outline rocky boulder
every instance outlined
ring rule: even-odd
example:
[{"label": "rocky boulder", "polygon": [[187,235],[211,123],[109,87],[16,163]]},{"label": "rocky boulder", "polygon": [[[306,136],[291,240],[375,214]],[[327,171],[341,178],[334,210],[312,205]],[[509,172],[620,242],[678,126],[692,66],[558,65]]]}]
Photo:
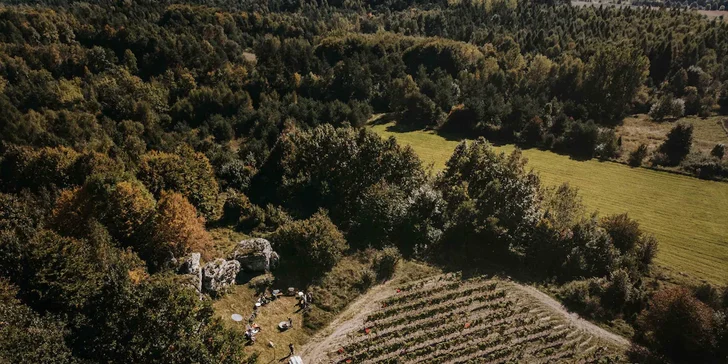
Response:
[{"label": "rocky boulder", "polygon": [[266,272],[272,270],[277,266],[279,259],[279,255],[273,251],[271,244],[267,239],[260,238],[244,240],[239,242],[230,259],[239,262],[242,269],[247,272]]},{"label": "rocky boulder", "polygon": [[241,264],[236,260],[227,260],[220,258],[206,264],[202,270],[202,287],[204,291],[212,294],[216,294],[222,292],[229,286],[235,283],[236,278],[240,270]]},{"label": "rocky boulder", "polygon": [[180,268],[180,274],[184,274],[197,275],[201,273],[201,263],[200,265],[201,253],[191,253],[191,255],[185,259]]},{"label": "rocky boulder", "polygon": [[182,264],[179,269],[179,273],[185,275],[189,276],[190,280],[190,284],[200,293],[202,292],[202,268],[200,262],[201,253],[193,253],[188,257],[186,258]]}]

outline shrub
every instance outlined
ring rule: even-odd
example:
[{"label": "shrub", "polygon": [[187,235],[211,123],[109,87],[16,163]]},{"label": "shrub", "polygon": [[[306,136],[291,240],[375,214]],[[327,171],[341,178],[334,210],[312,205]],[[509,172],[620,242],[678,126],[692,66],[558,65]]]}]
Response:
[{"label": "shrub", "polygon": [[722,293],[715,287],[708,283],[704,282],[695,289],[695,297],[707,305],[708,305],[715,309],[720,309],[722,305],[723,301]]},{"label": "shrub", "polygon": [[714,352],[714,320],[713,311],[706,305],[694,297],[688,289],[681,287],[663,289],[656,293],[651,300],[649,309],[642,312],[638,319],[638,327],[636,333],[637,340],[648,347],[679,361],[683,360],[688,361],[711,362],[710,358]]},{"label": "shrub", "polygon": [[725,149],[726,149],[724,144],[720,143],[721,144],[716,144],[716,146],[712,149],[710,155],[720,160],[722,160],[725,154]]},{"label": "shrub", "polygon": [[667,163],[674,166],[677,165],[689,154],[692,142],[693,127],[692,124],[682,123],[678,123],[668,134],[664,143],[660,146],[659,151],[667,156]]},{"label": "shrub", "polygon": [[395,271],[397,265],[401,258],[401,255],[397,248],[390,246],[386,247],[380,252],[375,260],[374,266],[374,270],[376,273],[377,279],[381,281],[383,280],[390,279],[393,275]]},{"label": "shrub", "polygon": [[593,121],[589,120],[587,123],[574,122],[566,133],[564,142],[570,154],[583,158],[591,158],[594,154],[597,144],[599,136],[599,129]]},{"label": "shrub", "polygon": [[676,99],[670,94],[665,94],[650,108],[649,115],[653,120],[661,121],[668,117],[677,118],[683,116],[685,112],[685,102],[680,99]]},{"label": "shrub", "polygon": [[619,312],[629,303],[637,299],[639,295],[633,287],[632,284],[629,273],[624,270],[620,269],[610,273],[607,285],[602,296],[602,303],[608,307]]},{"label": "shrub", "polygon": [[562,286],[558,293],[560,297],[569,307],[578,311],[583,314],[594,317],[602,315],[603,309],[600,298],[603,289],[600,280],[592,278],[593,279],[579,280],[572,281]]},{"label": "shrub", "polygon": [[292,257],[283,261],[292,263],[304,277],[313,278],[319,277],[333,268],[342,257],[344,252],[348,249],[348,245],[343,235],[327,216],[326,212],[319,211],[307,220],[295,221],[282,226],[272,234],[270,238],[284,257]]},{"label": "shrub", "polygon": [[605,129],[599,132],[598,143],[595,148],[595,155],[603,160],[606,159],[615,158],[619,156],[619,140],[616,136],[614,129]]},{"label": "shrub", "polygon": [[694,152],[689,154],[681,163],[681,168],[691,173],[700,178],[705,179],[723,178],[728,177],[728,163],[721,163],[721,161],[713,157],[711,157],[699,152]]},{"label": "shrub", "polygon": [[614,215],[603,217],[600,221],[600,226],[604,228],[610,236],[614,245],[623,253],[633,250],[637,246],[642,234],[640,230],[639,224],[636,220],[630,219],[626,212],[625,214]]},{"label": "shrub", "polygon": [[236,192],[230,191],[223,206],[223,212],[222,219],[224,222],[236,224],[242,219],[250,215],[253,205],[245,194]]},{"label": "shrub", "polygon": [[635,257],[640,264],[643,272],[647,271],[657,253],[658,249],[658,243],[654,236],[650,235],[644,235],[640,241],[635,250]]},{"label": "shrub", "polygon": [[235,158],[225,163],[220,167],[219,176],[222,182],[224,182],[227,187],[241,191],[246,189],[249,185],[251,179],[257,171],[253,164],[255,162],[251,160],[243,160]]},{"label": "shrub", "polygon": [[630,153],[629,160],[629,165],[633,167],[639,167],[647,155],[648,149],[646,144],[642,143],[634,151]]},{"label": "shrub", "polygon": [[249,206],[243,206],[236,228],[244,230],[258,232],[272,232],[284,225],[293,221],[292,217],[281,207],[268,204],[264,207],[252,204]]},{"label": "shrub", "polygon": [[619,250],[615,248],[606,230],[600,227],[596,220],[596,216],[592,216],[592,219],[587,219],[575,225],[572,230],[574,235],[570,240],[571,251],[568,257],[566,264],[568,272],[571,276],[595,277],[603,277],[615,269],[619,261]]}]

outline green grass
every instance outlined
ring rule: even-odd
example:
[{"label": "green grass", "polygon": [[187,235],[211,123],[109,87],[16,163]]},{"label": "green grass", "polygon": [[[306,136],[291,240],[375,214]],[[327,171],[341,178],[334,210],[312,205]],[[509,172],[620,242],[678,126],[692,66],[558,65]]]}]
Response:
[{"label": "green grass", "polygon": [[[289,351],[288,344],[293,343],[298,351],[309,338],[309,332],[302,327],[303,317],[301,312],[297,312],[296,304],[297,300],[293,297],[283,297],[260,308],[255,323],[261,327],[261,332],[256,336],[257,340],[256,344],[244,346],[246,353],[251,354],[255,353],[259,354],[258,363],[262,364],[271,363],[277,363],[287,355]],[[248,318],[252,312],[257,298],[255,290],[246,284],[232,287],[229,293],[213,303],[216,315],[220,317],[227,326],[244,333]],[[279,322],[287,320],[290,316],[293,321],[293,328],[283,332],[278,331],[277,326]],[[233,322],[230,316],[235,313],[240,314],[244,317],[243,322]],[[269,341],[273,343],[274,347],[268,346]]]},{"label": "green grass", "polygon": [[[626,212],[639,221],[644,230],[655,235],[660,242],[657,263],[670,273],[704,280],[718,284],[728,284],[728,183],[700,180],[696,178],[641,168],[633,168],[618,163],[593,160],[579,161],[552,152],[530,149],[522,152],[528,158],[530,167],[540,174],[542,181],[548,185],[557,185],[566,182],[578,188],[586,206],[591,210],[596,210],[602,215],[622,213]],[[457,144],[458,140],[449,140],[431,131],[396,132],[390,124],[371,125],[372,130],[384,137],[395,136],[400,143],[410,145],[426,164],[432,165],[436,171],[442,169]],[[508,145],[495,147],[499,151],[511,152],[515,146]]]}]

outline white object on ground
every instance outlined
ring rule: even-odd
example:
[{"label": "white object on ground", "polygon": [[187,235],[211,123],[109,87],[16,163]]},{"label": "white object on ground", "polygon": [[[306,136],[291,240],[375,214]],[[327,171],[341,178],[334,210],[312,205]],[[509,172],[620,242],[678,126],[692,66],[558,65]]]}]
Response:
[{"label": "white object on ground", "polygon": [[243,317],[239,314],[232,314],[231,318],[232,318],[233,321],[239,322],[243,320]]}]

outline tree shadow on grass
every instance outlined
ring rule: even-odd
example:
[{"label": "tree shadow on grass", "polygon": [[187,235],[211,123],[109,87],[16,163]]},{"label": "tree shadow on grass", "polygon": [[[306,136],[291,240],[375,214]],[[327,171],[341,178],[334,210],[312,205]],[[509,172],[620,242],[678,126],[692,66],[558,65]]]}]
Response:
[{"label": "tree shadow on grass", "polygon": [[382,115],[375,119],[371,121],[370,125],[379,125],[391,123],[396,123],[397,120],[399,115],[396,113],[388,113]]}]

